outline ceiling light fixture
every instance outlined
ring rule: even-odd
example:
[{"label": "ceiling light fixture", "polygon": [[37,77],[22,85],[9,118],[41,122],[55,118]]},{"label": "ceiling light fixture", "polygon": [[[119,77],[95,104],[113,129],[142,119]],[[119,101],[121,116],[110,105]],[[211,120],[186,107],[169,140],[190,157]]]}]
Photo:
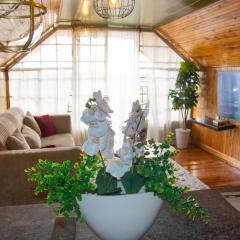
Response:
[{"label": "ceiling light fixture", "polygon": [[82,7],[82,13],[83,17],[88,17],[90,14],[90,0],[83,0]]},{"label": "ceiling light fixture", "polygon": [[135,0],[94,0],[93,3],[94,8],[96,12],[100,17],[108,19],[119,19],[124,18],[130,15],[132,12],[135,6]]},{"label": "ceiling light fixture", "polygon": [[46,7],[43,5],[42,0],[0,0],[0,25],[1,29],[0,44],[0,52],[24,52],[29,51],[30,45],[36,42],[41,35],[43,28],[43,16],[47,11]]}]

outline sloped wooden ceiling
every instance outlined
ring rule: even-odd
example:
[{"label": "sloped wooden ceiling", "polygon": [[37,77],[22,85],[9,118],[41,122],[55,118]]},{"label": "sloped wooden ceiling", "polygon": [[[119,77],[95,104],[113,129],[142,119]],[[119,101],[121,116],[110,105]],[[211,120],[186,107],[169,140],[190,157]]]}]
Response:
[{"label": "sloped wooden ceiling", "polygon": [[240,65],[240,0],[221,0],[202,9],[198,10],[170,23],[164,25],[157,28],[158,33],[166,37],[179,51],[184,53],[191,57],[203,66],[221,66],[225,65],[227,66]]}]

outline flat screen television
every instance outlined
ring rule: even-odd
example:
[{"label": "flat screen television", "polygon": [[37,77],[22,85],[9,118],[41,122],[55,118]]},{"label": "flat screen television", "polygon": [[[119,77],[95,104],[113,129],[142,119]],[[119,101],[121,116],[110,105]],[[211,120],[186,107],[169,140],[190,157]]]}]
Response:
[{"label": "flat screen television", "polygon": [[218,116],[221,117],[232,119],[236,121],[240,122],[240,72],[226,71],[218,71]]}]

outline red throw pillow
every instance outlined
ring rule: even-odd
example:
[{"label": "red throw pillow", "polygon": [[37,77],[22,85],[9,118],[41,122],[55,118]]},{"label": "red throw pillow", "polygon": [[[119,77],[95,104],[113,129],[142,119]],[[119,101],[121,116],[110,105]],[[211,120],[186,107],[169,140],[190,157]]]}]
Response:
[{"label": "red throw pillow", "polygon": [[49,115],[44,115],[40,116],[36,116],[34,117],[38,124],[41,130],[42,136],[42,137],[46,137],[51,136],[57,133],[56,128],[53,121],[50,117]]}]

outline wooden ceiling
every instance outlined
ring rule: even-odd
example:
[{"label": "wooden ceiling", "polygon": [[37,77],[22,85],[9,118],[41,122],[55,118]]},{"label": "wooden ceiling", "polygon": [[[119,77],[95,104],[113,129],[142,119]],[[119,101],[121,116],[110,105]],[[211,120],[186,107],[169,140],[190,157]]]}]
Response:
[{"label": "wooden ceiling", "polygon": [[224,66],[222,65],[231,66],[240,65],[240,0],[221,0],[202,9],[196,11],[169,23],[158,27],[157,30],[159,34],[164,36],[170,42],[181,52],[186,55],[191,57],[203,66]]}]

